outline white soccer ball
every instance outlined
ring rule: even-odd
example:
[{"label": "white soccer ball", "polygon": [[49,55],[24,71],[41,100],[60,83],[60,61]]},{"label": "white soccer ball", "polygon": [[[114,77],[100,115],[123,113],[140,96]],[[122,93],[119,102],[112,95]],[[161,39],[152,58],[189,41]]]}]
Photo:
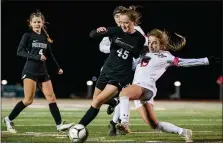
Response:
[{"label": "white soccer ball", "polygon": [[87,128],[80,124],[77,124],[73,126],[69,129],[69,137],[71,141],[71,142],[76,143],[80,143],[85,142],[88,136],[88,132]]}]

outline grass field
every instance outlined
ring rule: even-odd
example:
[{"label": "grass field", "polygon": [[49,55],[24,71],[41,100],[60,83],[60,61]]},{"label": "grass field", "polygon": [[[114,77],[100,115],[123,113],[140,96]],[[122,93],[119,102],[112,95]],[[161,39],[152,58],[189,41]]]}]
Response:
[{"label": "grass field", "polygon": [[[199,143],[209,142],[216,143],[223,143],[222,132],[222,102],[202,102],[180,101],[176,102],[170,101],[157,101],[155,104],[155,109],[157,116],[160,121],[170,122],[184,128],[189,128],[193,130],[193,138],[194,142]],[[18,133],[14,134],[8,133],[3,122],[1,124],[1,142],[6,143],[70,143],[70,141],[65,134],[63,134],[56,132],[56,126],[48,108],[48,105],[46,101],[41,99],[36,99],[33,104],[24,110],[14,121]],[[93,122],[88,126],[89,134],[87,141],[89,143],[96,143],[100,142],[105,143],[107,142],[112,143],[124,143],[130,142],[130,143],[160,142],[158,143],[167,142],[177,142],[181,143],[185,140],[177,135],[158,132],[153,130],[143,122],[132,104],[131,107],[131,114],[130,118],[131,128],[134,133],[124,136],[108,137],[108,123],[112,116],[107,116],[106,111],[107,105],[103,106],[99,114]],[[61,111],[61,114],[64,121],[77,123],[84,114],[90,105],[91,100],[72,100],[58,100],[58,105]],[[2,118],[6,116],[20,99],[2,99]]]}]

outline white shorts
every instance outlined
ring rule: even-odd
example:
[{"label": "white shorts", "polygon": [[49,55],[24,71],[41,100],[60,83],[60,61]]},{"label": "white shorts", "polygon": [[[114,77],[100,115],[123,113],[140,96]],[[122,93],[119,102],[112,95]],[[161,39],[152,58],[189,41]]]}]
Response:
[{"label": "white shorts", "polygon": [[135,84],[146,89],[147,89],[145,93],[141,96],[139,100],[134,100],[135,107],[138,108],[147,103],[149,103],[153,105],[154,105],[154,97],[155,97],[157,92],[157,88],[155,86],[142,82],[133,82],[133,84]]}]

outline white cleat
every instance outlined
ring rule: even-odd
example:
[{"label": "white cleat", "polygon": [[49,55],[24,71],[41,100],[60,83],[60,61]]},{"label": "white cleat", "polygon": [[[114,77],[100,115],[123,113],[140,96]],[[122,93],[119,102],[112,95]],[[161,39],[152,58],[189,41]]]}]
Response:
[{"label": "white cleat", "polygon": [[192,130],[190,129],[183,129],[183,131],[181,135],[182,135],[186,142],[193,142],[192,137]]},{"label": "white cleat", "polygon": [[60,131],[64,131],[68,129],[74,125],[74,123],[67,124],[63,124],[65,123],[65,121],[63,122],[59,125],[57,125],[57,131],[62,132]]},{"label": "white cleat", "polygon": [[17,133],[17,132],[14,127],[14,123],[7,118],[9,117],[5,117],[4,120],[3,120],[6,125],[7,129],[8,132],[13,133]]}]

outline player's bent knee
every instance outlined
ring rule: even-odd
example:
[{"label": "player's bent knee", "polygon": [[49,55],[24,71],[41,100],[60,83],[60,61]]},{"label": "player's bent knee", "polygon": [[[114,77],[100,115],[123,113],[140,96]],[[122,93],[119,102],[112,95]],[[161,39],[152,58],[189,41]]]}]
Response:
[{"label": "player's bent knee", "polygon": [[25,99],[22,101],[25,106],[31,105],[33,103],[33,99],[28,99],[30,100]]},{"label": "player's bent knee", "polygon": [[53,103],[56,102],[56,98],[54,93],[50,94],[48,94],[45,96],[47,100],[49,103]]}]

